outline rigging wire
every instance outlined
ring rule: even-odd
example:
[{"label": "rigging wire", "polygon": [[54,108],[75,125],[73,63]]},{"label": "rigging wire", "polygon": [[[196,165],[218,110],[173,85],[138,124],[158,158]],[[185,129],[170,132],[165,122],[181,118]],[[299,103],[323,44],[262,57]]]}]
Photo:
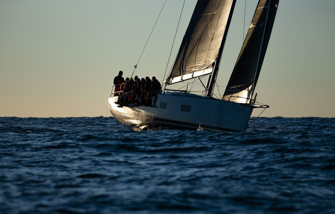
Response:
[{"label": "rigging wire", "polygon": [[244,40],[245,36],[246,21],[246,0],[245,0],[244,4],[245,2],[244,7],[244,16],[243,31],[243,35],[242,42]]},{"label": "rigging wire", "polygon": [[[265,108],[254,118],[259,118],[265,111],[267,108]],[[251,120],[249,124],[250,127],[254,122],[256,120]]]},{"label": "rigging wire", "polygon": [[[264,30],[262,36],[260,47],[260,52],[259,50],[257,65],[256,70],[253,81],[255,83],[257,80],[260,69],[260,60],[262,52],[265,36],[267,28],[267,25],[270,14],[271,4],[272,4],[271,0],[270,0],[268,4],[268,8],[267,9],[265,22],[264,26]],[[255,85],[253,85],[250,90],[249,93],[251,92],[251,98],[252,98],[255,91]],[[257,73],[258,70],[258,75]]]},{"label": "rigging wire", "polygon": [[216,84],[217,90],[220,98],[221,97],[223,97],[221,95],[220,88],[218,84]]},{"label": "rigging wire", "polygon": [[134,66],[134,69],[131,75],[132,78],[134,74],[142,57],[145,50],[151,37],[154,30],[157,24],[159,19],[166,4],[167,0],[165,0],[157,17],[153,27],[149,35],[139,57],[137,62]]},{"label": "rigging wire", "polygon": [[267,108],[265,108],[256,116],[257,118],[261,116]]},{"label": "rigging wire", "polygon": [[[180,23],[184,8],[185,4],[185,0],[183,2],[182,8],[180,13],[178,22],[175,33],[174,37],[170,51],[167,63],[164,74],[162,81],[163,82],[164,82],[166,74],[170,61],[171,56],[173,49],[176,38]],[[166,88],[166,83],[165,86]]]}]

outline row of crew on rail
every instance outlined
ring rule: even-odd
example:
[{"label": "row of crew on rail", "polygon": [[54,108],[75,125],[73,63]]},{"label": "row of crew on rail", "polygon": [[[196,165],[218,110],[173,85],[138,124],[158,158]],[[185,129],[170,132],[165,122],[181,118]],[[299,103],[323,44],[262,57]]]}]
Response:
[{"label": "row of crew on rail", "polygon": [[149,77],[139,79],[137,75],[135,78],[126,78],[126,81],[122,76],[124,72],[120,71],[118,76],[114,77],[114,83],[115,87],[114,96],[118,96],[118,101],[115,103],[119,104],[119,107],[126,106],[138,106],[142,105],[149,106],[156,106],[156,102],[158,97],[158,95],[161,91],[161,85],[154,75],[151,80]]}]

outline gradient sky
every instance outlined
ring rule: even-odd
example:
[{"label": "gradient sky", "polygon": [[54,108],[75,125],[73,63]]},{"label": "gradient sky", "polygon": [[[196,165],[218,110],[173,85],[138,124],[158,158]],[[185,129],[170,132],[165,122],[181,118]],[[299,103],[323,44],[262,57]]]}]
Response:
[{"label": "gradient sky", "polygon": [[[120,69],[124,71],[125,76],[130,76],[164,0],[10,0],[0,0],[0,116],[39,117],[96,116],[110,116],[107,101],[114,77]],[[335,117],[335,44],[334,40],[335,30],[335,0],[281,0],[269,45],[256,90],[259,101],[270,105],[270,109],[266,110],[261,116],[305,117],[309,116],[328,117]],[[155,75],[162,80],[182,3],[182,0],[169,0],[149,44],[141,60],[136,74],[140,76]],[[246,26],[244,27],[244,0],[238,0],[224,51],[217,83],[223,88],[227,83],[243,41],[243,30],[248,28],[257,0],[247,0]],[[184,13],[171,61],[173,61],[195,5],[196,0],[186,0]],[[261,111],[255,111],[255,116]]]}]

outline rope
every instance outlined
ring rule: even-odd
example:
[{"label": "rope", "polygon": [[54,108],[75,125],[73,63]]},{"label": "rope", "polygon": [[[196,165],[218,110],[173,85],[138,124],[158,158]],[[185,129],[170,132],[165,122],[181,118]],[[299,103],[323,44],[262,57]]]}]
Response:
[{"label": "rope", "polygon": [[218,91],[219,97],[223,97],[221,95],[220,88],[218,84],[216,84],[217,89]]},{"label": "rope", "polygon": [[243,35],[242,42],[244,40],[245,36],[245,31],[246,25],[245,27],[246,19],[246,0],[245,0],[244,9],[244,16],[243,31]]},{"label": "rope", "polygon": [[[267,11],[266,13],[266,17],[264,25],[264,29],[262,37],[260,46],[260,50],[258,54],[258,57],[256,70],[253,81],[254,84],[252,85],[249,94],[251,91],[251,95],[250,98],[252,98],[255,90],[256,85],[255,87],[256,78],[258,78],[259,70],[260,72],[260,67],[262,51],[264,43],[265,36],[267,28],[267,25],[270,13],[271,5],[271,0],[269,0],[268,5]],[[265,6],[266,8],[266,5]]]},{"label": "rope", "polygon": [[[185,0],[183,2],[182,8],[180,13],[178,22],[175,33],[172,45],[170,51],[167,63],[164,74],[162,81],[163,82],[164,82],[166,74],[170,60],[174,45],[176,38],[180,23],[184,8],[185,4]],[[166,84],[165,85],[166,87]]]},{"label": "rope", "polygon": [[166,4],[167,0],[165,0],[161,9],[157,17],[153,27],[150,33],[142,50],[137,62],[134,66],[134,69],[131,75],[132,78],[135,72],[141,59],[146,48],[150,39],[155,28],[161,15],[164,8]]},{"label": "rope", "polygon": [[261,116],[267,108],[265,108],[256,116],[257,118]]},{"label": "rope", "polygon": [[[254,118],[259,118],[264,112],[267,108],[265,108]],[[255,120],[253,120],[249,122],[249,126],[251,126],[253,124]]]}]

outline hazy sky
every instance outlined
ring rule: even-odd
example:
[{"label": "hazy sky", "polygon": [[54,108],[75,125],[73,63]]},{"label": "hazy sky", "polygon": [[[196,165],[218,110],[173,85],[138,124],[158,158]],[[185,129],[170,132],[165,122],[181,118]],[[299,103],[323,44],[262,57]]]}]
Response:
[{"label": "hazy sky", "polygon": [[[0,0],[0,116],[39,117],[90,116],[110,116],[107,101],[114,77],[119,70],[123,70],[126,76],[130,76],[164,0],[12,0]],[[308,116],[335,117],[335,44],[334,40],[335,30],[335,0],[281,0],[269,45],[256,90],[259,101],[270,105],[270,109],[266,110],[262,116],[304,117]],[[149,44],[141,60],[136,74],[140,76],[155,75],[162,80],[179,14],[183,0],[168,0],[166,7]],[[238,0],[236,6],[221,64],[218,85],[224,87],[227,83],[243,41],[244,5],[246,0]],[[186,0],[185,10],[171,61],[173,61],[197,0]],[[251,21],[251,17],[257,3],[257,0],[247,0],[246,29]]]}]

